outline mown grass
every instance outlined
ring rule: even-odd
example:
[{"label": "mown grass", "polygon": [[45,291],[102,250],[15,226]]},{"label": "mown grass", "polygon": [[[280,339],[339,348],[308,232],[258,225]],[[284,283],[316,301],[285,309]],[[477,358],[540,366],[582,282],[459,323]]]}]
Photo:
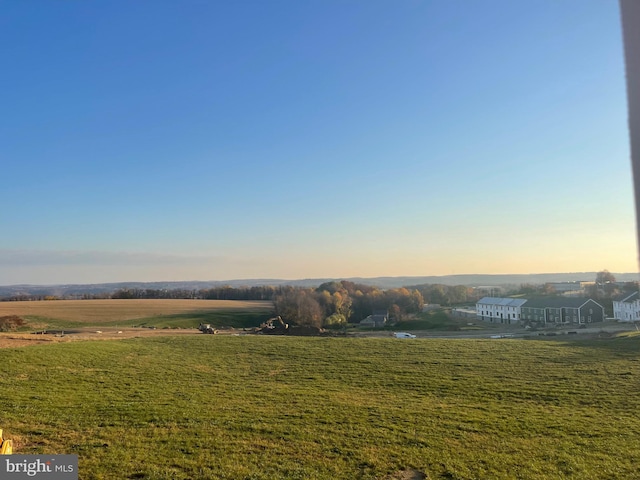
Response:
[{"label": "mown grass", "polygon": [[461,326],[466,325],[466,321],[455,319],[453,319],[443,311],[437,311],[433,312],[422,312],[418,314],[413,318],[396,323],[394,326],[386,328],[390,330],[405,330],[409,331],[416,330],[441,330],[446,331],[459,330]]},{"label": "mown grass", "polygon": [[459,340],[414,340],[339,338],[189,336],[72,343],[0,351],[1,429],[16,442],[16,453],[78,453],[81,479],[207,479],[374,479],[408,467],[425,472],[431,478],[463,479],[564,478],[589,479],[640,478],[640,396],[640,337],[587,342]]},{"label": "mown grass", "polygon": [[19,330],[24,331],[32,330],[35,325],[39,329],[70,329],[90,326],[101,327],[131,327],[138,326],[162,328],[197,328],[200,323],[206,323],[216,327],[243,328],[256,327],[273,316],[273,312],[268,310],[261,311],[223,310],[216,310],[212,311],[197,311],[189,313],[166,315],[160,315],[148,317],[118,320],[113,320],[91,323],[44,317],[27,317],[27,325]]}]

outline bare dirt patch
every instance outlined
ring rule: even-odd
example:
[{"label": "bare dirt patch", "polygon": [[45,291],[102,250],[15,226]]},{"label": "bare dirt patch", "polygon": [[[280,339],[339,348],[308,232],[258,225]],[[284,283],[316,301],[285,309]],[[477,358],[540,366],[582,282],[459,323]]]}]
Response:
[{"label": "bare dirt patch", "polygon": [[428,478],[424,473],[417,470],[411,469],[402,470],[386,476],[383,480],[423,480]]},{"label": "bare dirt patch", "polygon": [[6,316],[0,316],[0,332],[12,331],[25,324],[25,320],[16,315],[8,315]]},{"label": "bare dirt patch", "polygon": [[42,344],[54,342],[54,338],[42,338],[45,336],[40,336],[40,338],[34,338],[33,336],[26,334],[12,334],[0,333],[0,348],[10,348]]}]

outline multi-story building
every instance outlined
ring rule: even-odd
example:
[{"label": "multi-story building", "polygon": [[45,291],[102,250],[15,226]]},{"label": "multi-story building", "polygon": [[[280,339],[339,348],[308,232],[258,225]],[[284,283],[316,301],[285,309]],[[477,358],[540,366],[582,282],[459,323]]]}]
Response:
[{"label": "multi-story building", "polygon": [[640,292],[635,292],[613,301],[613,312],[614,318],[620,321],[640,321]]},{"label": "multi-story building", "polygon": [[522,321],[527,323],[548,324],[585,324],[604,321],[605,317],[603,306],[593,300],[588,298],[568,297],[538,297],[540,298],[527,299],[525,304],[521,308]]},{"label": "multi-story building", "polygon": [[484,297],[478,301],[476,305],[477,317],[482,320],[497,323],[503,323],[510,324],[519,322],[521,318],[521,306],[527,301],[524,299],[493,297]]},{"label": "multi-story building", "polygon": [[[604,307],[592,299],[580,297],[570,297],[561,296],[557,297],[542,297],[530,299],[514,298],[484,297],[476,303],[477,317],[484,321],[510,324],[522,322],[541,325],[552,324],[585,324],[605,321]],[[640,300],[636,311],[640,312]]]}]

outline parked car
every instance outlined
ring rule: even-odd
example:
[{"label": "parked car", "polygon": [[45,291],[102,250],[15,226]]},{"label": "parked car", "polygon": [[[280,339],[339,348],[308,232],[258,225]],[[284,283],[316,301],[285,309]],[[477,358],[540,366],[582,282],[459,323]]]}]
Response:
[{"label": "parked car", "polygon": [[397,332],[393,334],[395,338],[417,338],[416,335],[404,332]]}]

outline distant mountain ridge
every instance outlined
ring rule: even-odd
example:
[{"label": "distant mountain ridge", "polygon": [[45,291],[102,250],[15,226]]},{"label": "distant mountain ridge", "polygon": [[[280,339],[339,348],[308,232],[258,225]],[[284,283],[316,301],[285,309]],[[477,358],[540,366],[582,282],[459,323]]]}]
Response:
[{"label": "distant mountain ridge", "polygon": [[[123,288],[136,289],[198,290],[223,286],[246,287],[271,285],[275,286],[284,285],[307,287],[314,287],[333,280],[345,280],[386,289],[413,286],[424,284],[464,285],[472,287],[483,286],[517,286],[523,284],[543,284],[549,282],[594,281],[598,272],[574,272],[572,273],[522,274],[471,274],[436,276],[375,277],[369,278],[358,277],[342,278],[321,278],[292,280],[278,279],[242,279],[219,281],[177,281],[155,282],[127,282],[92,284],[30,285],[29,284],[0,286],[0,298],[6,298],[20,295],[69,297],[87,295],[109,294]],[[639,273],[612,273],[618,281],[638,281],[640,277]]]}]

